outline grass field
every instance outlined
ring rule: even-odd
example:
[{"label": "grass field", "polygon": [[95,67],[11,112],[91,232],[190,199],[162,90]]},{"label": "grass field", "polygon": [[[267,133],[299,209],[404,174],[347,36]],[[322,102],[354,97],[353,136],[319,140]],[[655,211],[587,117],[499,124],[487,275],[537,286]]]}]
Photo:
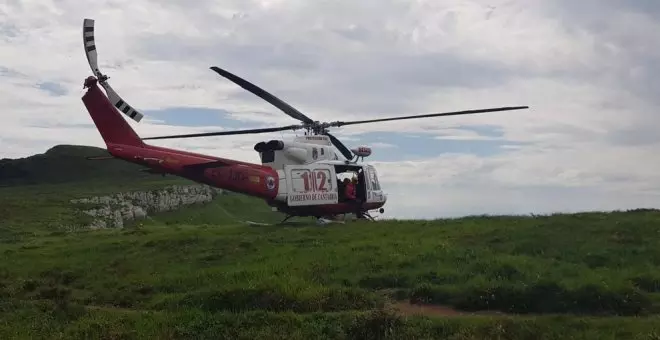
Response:
[{"label": "grass field", "polygon": [[[239,220],[274,222],[280,219],[261,202],[237,194],[223,195],[210,204],[162,214],[120,230],[80,230],[74,227],[82,218],[69,203],[69,199],[113,192],[157,187],[182,181],[154,178],[132,183],[88,182],[0,188],[0,339],[26,338],[163,339],[318,339],[441,339],[660,339],[660,212],[647,210],[530,217],[470,217],[449,220],[415,221],[350,222],[344,225],[318,226],[305,219],[288,226],[257,226],[242,224]],[[411,302],[430,306],[419,316]]]}]

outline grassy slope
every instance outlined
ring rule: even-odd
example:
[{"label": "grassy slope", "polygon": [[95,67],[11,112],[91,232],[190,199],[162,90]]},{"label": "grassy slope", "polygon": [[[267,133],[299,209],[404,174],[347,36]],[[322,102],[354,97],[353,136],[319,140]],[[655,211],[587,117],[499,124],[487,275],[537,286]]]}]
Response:
[{"label": "grassy slope", "polygon": [[[134,188],[152,188],[168,183],[156,175],[148,182],[118,184],[112,180],[0,189],[0,252],[3,257],[0,267],[0,338],[47,336],[57,338],[261,338],[374,338],[378,334],[389,334],[396,338],[430,338],[444,336],[457,339],[500,338],[658,338],[659,317],[595,317],[595,315],[640,315],[656,313],[659,305],[660,213],[653,211],[560,215],[548,217],[474,217],[452,220],[355,223],[325,227],[303,224],[285,227],[243,225],[226,214],[226,210],[240,220],[274,221],[278,218],[263,203],[238,195],[225,195],[211,204],[163,214],[123,230],[65,232],[79,220],[66,202],[71,198]],[[462,310],[491,309],[526,314],[522,316],[401,317],[387,310],[390,301],[410,299],[452,306]],[[555,316],[567,313],[583,314],[579,317]]]}]

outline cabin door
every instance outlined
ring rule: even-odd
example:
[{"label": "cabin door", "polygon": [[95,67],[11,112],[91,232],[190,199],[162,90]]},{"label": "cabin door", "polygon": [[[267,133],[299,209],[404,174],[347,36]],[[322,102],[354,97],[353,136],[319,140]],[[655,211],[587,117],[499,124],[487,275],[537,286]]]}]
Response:
[{"label": "cabin door", "polygon": [[284,168],[286,176],[287,186],[289,189],[287,197],[287,204],[290,206],[304,206],[313,205],[338,204],[338,194],[335,171],[333,166],[325,164],[312,164],[302,165],[288,165]]},{"label": "cabin door", "polygon": [[379,202],[383,202],[385,198],[382,189],[380,185],[375,167],[368,165],[364,167],[367,192],[366,203]]}]

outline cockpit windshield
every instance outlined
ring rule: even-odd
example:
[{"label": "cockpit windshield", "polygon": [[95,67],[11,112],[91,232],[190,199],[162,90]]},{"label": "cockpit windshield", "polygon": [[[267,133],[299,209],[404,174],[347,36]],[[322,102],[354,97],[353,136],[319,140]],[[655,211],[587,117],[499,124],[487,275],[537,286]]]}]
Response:
[{"label": "cockpit windshield", "polygon": [[376,191],[382,190],[381,189],[377,175],[376,169],[372,166],[368,166],[369,179],[371,188],[371,190]]}]

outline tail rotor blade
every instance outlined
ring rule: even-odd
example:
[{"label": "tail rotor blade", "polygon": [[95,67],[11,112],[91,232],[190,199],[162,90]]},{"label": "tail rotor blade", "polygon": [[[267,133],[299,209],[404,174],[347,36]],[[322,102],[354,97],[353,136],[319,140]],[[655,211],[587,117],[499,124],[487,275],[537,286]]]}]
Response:
[{"label": "tail rotor blade", "polygon": [[98,65],[98,59],[94,34],[95,26],[94,28],[95,20],[87,18],[83,20],[83,40],[85,51],[86,56],[89,65],[93,73],[97,77],[99,77],[100,73]]},{"label": "tail rotor blade", "polygon": [[111,103],[121,112],[128,117],[137,122],[141,121],[144,115],[126,102],[110,85],[107,81],[108,77],[102,74],[98,65],[98,54],[95,39],[95,20],[87,18],[83,20],[83,41],[85,53],[89,65],[94,75],[98,79],[98,83],[104,88]]}]

